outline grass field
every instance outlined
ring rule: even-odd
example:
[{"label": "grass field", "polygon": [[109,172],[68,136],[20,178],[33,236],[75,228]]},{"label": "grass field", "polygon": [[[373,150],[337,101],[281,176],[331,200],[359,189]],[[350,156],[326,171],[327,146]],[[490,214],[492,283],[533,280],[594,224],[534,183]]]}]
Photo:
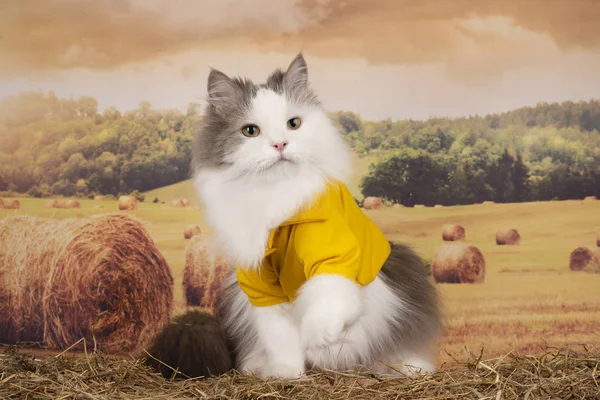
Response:
[{"label": "grass field", "polygon": [[[544,344],[559,346],[571,343],[584,343],[600,347],[600,275],[571,272],[568,268],[569,253],[577,246],[594,243],[596,234],[600,229],[600,202],[564,201],[516,204],[473,205],[441,208],[403,209],[385,209],[367,212],[390,239],[409,243],[425,258],[431,259],[437,246],[441,245],[441,226],[445,223],[459,223],[466,228],[467,241],[479,247],[485,256],[487,272],[485,282],[479,285],[437,285],[442,295],[445,315],[446,331],[440,347],[439,362],[451,361],[452,356],[463,358],[465,347],[477,354],[483,346],[488,357],[506,353],[512,350],[524,353],[538,352]],[[201,212],[192,208],[175,209],[165,204],[141,203],[137,211],[128,211],[147,221],[147,228],[170,264],[175,281],[175,312],[183,311],[184,303],[181,286],[184,261],[184,248],[187,242],[183,236],[183,228],[190,223],[203,224]],[[118,211],[116,201],[102,201],[82,200],[80,209],[44,209],[45,200],[22,198],[20,210],[0,210],[0,217],[17,213],[60,218],[89,216],[93,214]],[[502,227],[518,228],[522,238],[520,246],[496,246],[495,231]],[[97,204],[104,205],[103,209],[92,208]]]}]

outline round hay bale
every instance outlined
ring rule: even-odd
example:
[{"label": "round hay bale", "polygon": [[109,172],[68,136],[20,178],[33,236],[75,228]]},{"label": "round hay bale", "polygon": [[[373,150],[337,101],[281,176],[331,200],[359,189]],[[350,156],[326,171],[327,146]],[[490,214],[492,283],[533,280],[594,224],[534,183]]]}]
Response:
[{"label": "round hay bale", "polygon": [[496,235],[496,241],[497,245],[516,245],[520,244],[520,236],[519,232],[515,229],[509,228],[503,228],[498,231]]},{"label": "round hay bale", "polygon": [[415,203],[414,208],[425,208],[425,205],[421,204],[416,204]]},{"label": "round hay bale", "polygon": [[4,199],[3,202],[3,208],[6,209],[20,209],[20,203],[18,200],[14,199]]},{"label": "round hay bale", "polygon": [[493,201],[484,201],[480,204],[486,205],[495,204],[495,202]]},{"label": "round hay bale", "polygon": [[597,235],[596,239],[596,243],[599,248],[600,246],[600,231]]},{"label": "round hay bale", "polygon": [[181,198],[181,201],[184,207],[186,207],[190,206],[190,202],[187,198],[183,198],[182,200]]},{"label": "round hay bale", "polygon": [[187,226],[186,227],[184,231],[184,237],[185,239],[189,239],[196,235],[200,235],[201,233],[201,228],[197,225],[191,224]]},{"label": "round hay bale", "polygon": [[[89,347],[95,342],[100,351],[107,353],[134,352],[143,348],[170,318],[173,295],[172,286],[173,280],[168,264],[157,248],[140,220],[121,214],[103,214],[84,219],[73,218],[64,220],[28,217],[16,217],[0,220],[0,285],[5,301],[0,302],[0,334],[2,343],[13,343],[24,339],[42,341],[50,348],[65,349],[84,337]],[[84,347],[80,344],[73,349]]]},{"label": "round hay bale", "polygon": [[441,205],[434,205],[433,209],[434,208],[442,208],[445,206]]},{"label": "round hay bale", "polygon": [[598,201],[597,196],[588,196],[584,198],[584,201]]},{"label": "round hay bale", "polygon": [[137,209],[137,200],[135,197],[131,196],[120,196],[118,200],[118,204],[119,210],[133,210]]},{"label": "round hay bale", "polygon": [[600,273],[600,248],[592,246],[583,246],[575,249],[571,252],[570,257],[570,262],[569,266],[571,270],[576,271],[583,271],[593,273]]},{"label": "round hay bale", "polygon": [[94,197],[94,201],[101,201],[105,200],[105,196],[103,195],[97,195]]},{"label": "round hay bale", "polygon": [[392,206],[394,208],[402,208],[406,207],[402,204],[397,203]]},{"label": "round hay bale", "polygon": [[45,208],[57,208],[58,202],[58,200],[54,199],[52,199],[45,202]]},{"label": "round hay bale", "polygon": [[485,276],[485,260],[483,254],[475,245],[460,243],[449,244],[443,245],[437,250],[431,266],[432,272],[435,282],[440,283],[483,283]]},{"label": "round hay bale", "polygon": [[66,200],[64,204],[64,208],[80,208],[80,204],[77,200],[71,199],[67,200]]},{"label": "round hay bale", "polygon": [[466,239],[466,234],[465,230],[461,225],[451,224],[445,224],[442,228],[442,239],[445,241],[458,241]]},{"label": "round hay bale", "polygon": [[180,208],[185,207],[183,201],[180,199],[176,199],[171,202],[171,206],[174,208]]},{"label": "round hay bale", "polygon": [[383,201],[380,197],[376,197],[370,196],[365,198],[363,204],[363,208],[369,210],[375,209],[379,209],[383,207]]},{"label": "round hay bale", "polygon": [[185,250],[185,264],[183,278],[183,288],[187,306],[197,306],[208,310],[212,312],[221,295],[225,279],[234,269],[229,265],[209,251],[208,238],[205,234],[200,234],[192,237]]}]

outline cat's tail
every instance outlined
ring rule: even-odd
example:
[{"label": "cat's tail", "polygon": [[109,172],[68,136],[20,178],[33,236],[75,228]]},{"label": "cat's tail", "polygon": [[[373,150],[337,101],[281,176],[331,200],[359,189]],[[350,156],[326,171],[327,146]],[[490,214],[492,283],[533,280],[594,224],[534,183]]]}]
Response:
[{"label": "cat's tail", "polygon": [[161,374],[166,378],[193,378],[217,376],[229,372],[233,367],[233,357],[229,347],[225,332],[217,318],[203,310],[190,310],[175,318],[162,329],[153,339],[147,351],[145,363]]}]

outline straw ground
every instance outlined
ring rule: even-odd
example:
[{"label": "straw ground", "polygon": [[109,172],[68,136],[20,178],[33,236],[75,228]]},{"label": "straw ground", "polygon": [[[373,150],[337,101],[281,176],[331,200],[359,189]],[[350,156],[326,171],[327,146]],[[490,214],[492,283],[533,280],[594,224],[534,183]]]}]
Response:
[{"label": "straw ground", "polygon": [[[577,273],[569,270],[569,255],[574,248],[594,243],[600,222],[600,202],[564,201],[515,204],[496,204],[490,207],[477,205],[438,208],[388,208],[365,211],[379,225],[390,239],[402,241],[411,245],[424,257],[431,260],[436,248],[443,244],[439,229],[446,223],[461,224],[468,233],[468,242],[477,246],[486,258],[486,278],[484,283],[477,285],[437,284],[443,299],[446,328],[439,352],[438,363],[452,362],[452,358],[464,354],[465,347],[474,352],[485,347],[484,357],[495,357],[513,350],[525,355],[542,351],[544,345],[563,346],[569,343],[586,343],[598,346],[600,341],[600,274]],[[184,264],[184,248],[189,241],[183,238],[182,230],[188,223],[197,224],[205,228],[202,212],[191,208],[174,209],[168,204],[145,203],[140,203],[137,210],[120,212],[132,213],[148,222],[147,228],[171,267],[174,279],[175,314],[185,307],[182,283]],[[94,208],[92,200],[81,200],[81,209],[44,209],[44,199],[20,199],[21,210],[0,210],[0,216],[22,213],[61,218],[90,215],[105,212]],[[495,236],[498,229],[505,226],[516,227],[523,238],[519,246],[496,246]]]}]

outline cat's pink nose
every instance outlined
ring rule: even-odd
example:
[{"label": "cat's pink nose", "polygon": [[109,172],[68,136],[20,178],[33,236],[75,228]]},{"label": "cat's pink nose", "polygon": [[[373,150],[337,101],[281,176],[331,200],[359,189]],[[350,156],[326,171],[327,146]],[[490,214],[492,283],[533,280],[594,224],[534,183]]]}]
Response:
[{"label": "cat's pink nose", "polygon": [[277,143],[273,144],[273,147],[277,149],[280,152],[282,152],[287,145],[289,143],[285,142],[279,142],[281,143]]}]

